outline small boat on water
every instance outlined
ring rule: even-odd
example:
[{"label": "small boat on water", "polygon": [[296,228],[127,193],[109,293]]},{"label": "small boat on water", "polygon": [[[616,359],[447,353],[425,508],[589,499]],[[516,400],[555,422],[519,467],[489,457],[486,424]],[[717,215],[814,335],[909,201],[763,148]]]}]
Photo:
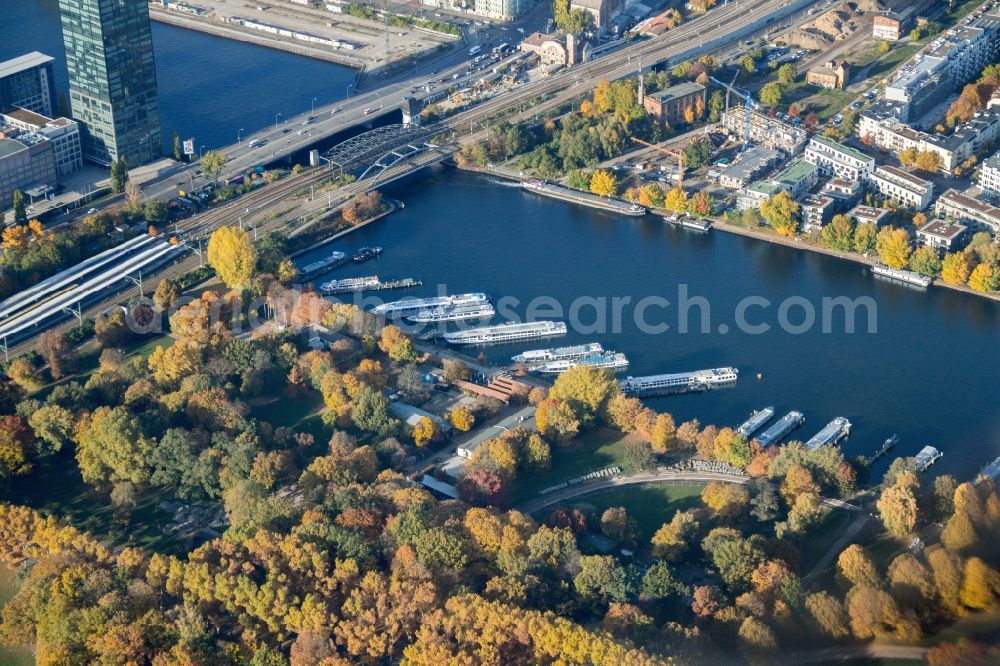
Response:
[{"label": "small boat on water", "polygon": [[357,264],[363,263],[371,259],[378,257],[383,251],[383,247],[363,247],[352,256],[352,261]]}]

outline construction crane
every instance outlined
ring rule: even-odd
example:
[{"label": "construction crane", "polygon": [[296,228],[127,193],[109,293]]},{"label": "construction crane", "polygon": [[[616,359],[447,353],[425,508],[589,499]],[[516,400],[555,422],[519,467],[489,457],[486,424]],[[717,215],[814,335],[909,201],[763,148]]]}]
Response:
[{"label": "construction crane", "polygon": [[650,143],[636,137],[630,137],[632,141],[661,152],[677,159],[678,167],[678,172],[677,185],[683,190],[684,162],[684,152],[664,148],[658,145]]},{"label": "construction crane", "polygon": [[733,86],[713,77],[709,77],[711,81],[722,86],[744,100],[745,123],[745,130],[743,140],[743,151],[747,150],[749,146],[751,118],[751,110],[759,108],[759,104],[754,100],[750,92]]}]

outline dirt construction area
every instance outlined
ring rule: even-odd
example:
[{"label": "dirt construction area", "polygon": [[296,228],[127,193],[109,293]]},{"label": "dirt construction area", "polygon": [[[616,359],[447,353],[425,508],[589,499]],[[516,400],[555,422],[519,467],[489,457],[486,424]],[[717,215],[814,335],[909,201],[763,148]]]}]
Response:
[{"label": "dirt construction area", "polygon": [[812,21],[782,36],[782,42],[807,50],[823,50],[853,35],[859,30],[870,31],[874,14],[887,8],[884,4],[876,0],[854,0],[856,1],[835,3],[828,8],[822,9]]}]

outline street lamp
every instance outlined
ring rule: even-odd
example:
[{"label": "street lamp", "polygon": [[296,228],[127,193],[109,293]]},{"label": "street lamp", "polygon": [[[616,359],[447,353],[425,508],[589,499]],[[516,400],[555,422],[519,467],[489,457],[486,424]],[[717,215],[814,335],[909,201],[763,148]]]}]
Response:
[{"label": "street lamp", "polygon": [[244,130],[244,128],[241,128],[238,130],[237,141],[239,144],[241,141],[241,134]]},{"label": "street lamp", "polygon": [[277,130],[278,126],[278,120],[282,115],[282,113],[281,112],[277,112],[275,118],[275,130]]},{"label": "street lamp", "polygon": [[313,115],[314,114],[314,110],[315,102],[316,102],[318,98],[314,98],[316,97],[312,98],[311,109],[311,114],[309,115]]},{"label": "street lamp", "polygon": [[351,94],[351,90],[354,86],[354,84],[353,83],[349,83],[348,85],[347,83],[347,97],[350,98]]}]

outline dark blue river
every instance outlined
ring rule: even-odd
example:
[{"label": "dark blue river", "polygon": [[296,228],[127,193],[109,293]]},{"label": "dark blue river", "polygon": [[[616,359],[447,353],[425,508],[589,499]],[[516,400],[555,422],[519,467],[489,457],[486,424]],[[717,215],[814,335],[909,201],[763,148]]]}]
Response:
[{"label": "dark blue river", "polygon": [[[737,425],[755,409],[775,404],[779,416],[795,408],[804,413],[807,422],[793,437],[807,440],[835,416],[847,416],[855,426],[842,448],[849,454],[871,454],[894,431],[902,438],[895,454],[913,455],[928,443],[946,453],[934,470],[968,478],[1000,453],[1000,412],[995,406],[1000,305],[940,289],[919,291],[872,277],[866,268],[832,258],[715,231],[705,234],[667,227],[656,217],[634,220],[536,196],[508,183],[444,170],[427,179],[391,188],[387,193],[405,202],[404,209],[300,260],[304,262],[335,249],[350,251],[364,245],[384,246],[384,256],[361,266],[348,265],[324,279],[376,274],[383,278],[413,277],[423,279],[424,287],[406,292],[382,292],[384,299],[449,292],[485,291],[496,301],[513,297],[521,304],[512,311],[522,318],[531,299],[546,297],[562,306],[566,319],[575,300],[587,297],[608,315],[607,332],[573,332],[563,338],[482,349],[494,362],[503,362],[522,349],[593,341],[626,354],[632,363],[627,374],[642,375],[726,366],[738,367],[741,375],[735,388],[651,400],[652,407],[672,412],[679,421],[697,417],[703,424]],[[873,298],[876,331],[869,334],[867,313],[856,316],[856,333],[847,333],[842,309],[828,318],[831,333],[823,333],[823,298]],[[771,326],[767,333],[740,332],[736,323],[737,306],[747,297],[768,299],[770,307],[754,305],[746,310],[747,324]],[[791,304],[786,319],[794,326],[802,325],[806,302],[815,310],[816,324],[805,332],[782,331],[778,308],[785,301]],[[635,304],[648,297],[666,298],[670,306],[653,300],[642,319],[650,324],[670,324],[667,332],[644,332],[635,319]],[[679,332],[680,286],[686,285],[691,302],[688,333]],[[620,331],[613,330],[613,298],[629,297],[632,304],[623,306]],[[595,306],[584,303],[577,318],[585,325],[595,323]],[[694,300],[696,296],[708,302],[709,327],[703,334],[701,312]],[[553,311],[540,307],[537,318],[555,318]]]},{"label": "dark blue river", "polygon": [[[752,410],[775,404],[779,415],[796,408],[808,419],[795,436],[806,440],[835,416],[846,416],[855,424],[852,436],[842,445],[848,454],[870,454],[894,431],[902,437],[895,454],[912,455],[929,443],[946,453],[934,470],[968,478],[1000,453],[1000,410],[996,409],[1000,305],[938,289],[922,292],[874,279],[863,266],[715,231],[705,235],[665,227],[658,219],[626,219],[525,193],[512,184],[445,171],[391,188],[387,193],[405,202],[406,208],[313,255],[335,249],[352,250],[362,245],[383,245],[386,254],[369,264],[344,267],[329,277],[377,274],[384,278],[413,277],[424,279],[424,287],[406,294],[485,291],[497,301],[515,298],[521,304],[512,313],[524,317],[526,303],[541,296],[563,307],[563,318],[577,298],[590,298],[578,314],[583,323],[594,323],[595,303],[608,317],[602,332],[572,331],[566,338],[484,350],[493,361],[502,362],[521,349],[594,340],[628,355],[634,376],[732,365],[740,369],[739,383],[732,389],[652,400],[653,407],[672,412],[679,421],[691,418],[720,425],[738,425]],[[324,103],[343,97],[354,73],[344,67],[153,23],[165,142],[175,130],[207,147],[231,143],[240,127],[249,132],[272,122],[277,111],[287,115],[307,110],[313,97]],[[64,88],[66,78],[56,0],[0,3],[0,59],[35,49],[57,57],[59,86]],[[843,314],[832,316],[829,333],[823,332],[823,298],[874,298],[876,332],[868,333],[866,312],[856,316],[856,333],[846,333]],[[688,333],[679,332],[679,290],[685,284],[689,298],[704,297],[710,309],[708,330],[701,332],[701,309],[692,301]],[[782,303],[791,304],[787,319],[800,325],[804,303],[816,312],[817,322],[800,334],[781,330],[778,309]],[[742,333],[736,323],[737,307],[749,297],[770,301],[747,308],[746,320],[771,327],[765,334]],[[635,321],[637,303],[650,297],[668,300],[651,301],[644,314],[648,324],[670,324],[666,333],[643,332]],[[614,297],[632,299],[620,306],[621,330],[613,327]],[[560,313],[540,308],[537,318],[553,318]]]},{"label": "dark blue river", "polygon": [[[152,22],[163,140],[168,151],[174,131],[184,138],[195,138],[196,150],[203,145],[206,150],[236,142],[238,130],[243,127],[244,135],[274,122],[277,112],[287,117],[309,110],[314,97],[318,106],[346,97],[347,85],[354,82],[355,72],[348,68],[267,48]],[[0,4],[0,62],[36,50],[56,58],[56,91],[68,90],[67,75],[57,0],[3,0]]]}]

